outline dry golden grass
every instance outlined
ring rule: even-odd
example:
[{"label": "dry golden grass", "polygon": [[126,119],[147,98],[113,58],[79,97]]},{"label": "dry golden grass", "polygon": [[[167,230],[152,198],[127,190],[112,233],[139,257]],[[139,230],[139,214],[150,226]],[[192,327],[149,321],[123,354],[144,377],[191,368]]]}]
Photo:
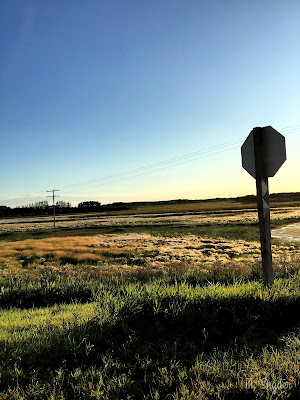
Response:
[{"label": "dry golden grass", "polygon": [[[197,212],[215,211],[224,210],[231,210],[254,209],[258,208],[256,202],[250,203],[242,203],[234,201],[230,201],[218,201],[196,202],[177,204],[170,204],[144,205],[136,207],[136,209],[95,213],[92,215],[132,215],[137,214],[174,213]],[[291,201],[289,202],[271,202],[271,206],[274,208],[293,207],[300,207],[300,202]]]},{"label": "dry golden grass", "polygon": [[248,208],[255,208],[257,204],[244,204],[235,202],[225,201],[219,202],[206,202],[179,204],[175,204],[161,205],[161,204],[145,206],[140,206],[133,210],[126,210],[110,213],[102,213],[109,215],[120,215],[141,214],[164,213],[174,213],[197,212],[213,211],[222,210],[238,210]]},{"label": "dry golden grass", "polygon": [[28,255],[34,253],[39,256],[42,256],[47,253],[67,254],[79,252],[80,253],[87,251],[94,242],[93,238],[89,237],[66,237],[58,239],[56,238],[52,238],[37,240],[27,240],[16,242],[4,243],[0,243],[0,256],[8,256],[17,254]]},{"label": "dry golden grass", "polygon": [[[213,239],[201,238],[191,235],[175,237],[152,236],[148,234],[111,234],[83,237],[68,237],[0,243],[0,275],[4,276],[13,275],[27,275],[32,277],[41,275],[46,268],[62,275],[99,276],[115,276],[141,274],[160,275],[169,274],[171,270],[177,271],[209,273],[212,269],[238,273],[242,276],[242,272],[247,274],[256,266],[260,264],[260,248],[259,243],[240,240]],[[275,265],[280,269],[284,269],[288,264],[299,265],[300,253],[298,246],[289,244],[278,246],[273,246],[273,257]]]},{"label": "dry golden grass", "polygon": [[[46,259],[53,261],[58,261],[65,260],[66,264],[69,259],[71,263],[83,263],[103,261],[107,259],[107,250],[106,246],[102,247],[98,245],[95,237],[82,237],[74,237],[52,238],[36,240],[27,240],[16,242],[0,243],[0,260],[22,260],[23,258],[30,257],[41,258],[46,257]],[[110,250],[109,254],[112,258],[117,257],[128,249],[122,249],[116,248]],[[44,259],[40,261],[46,261]]]}]

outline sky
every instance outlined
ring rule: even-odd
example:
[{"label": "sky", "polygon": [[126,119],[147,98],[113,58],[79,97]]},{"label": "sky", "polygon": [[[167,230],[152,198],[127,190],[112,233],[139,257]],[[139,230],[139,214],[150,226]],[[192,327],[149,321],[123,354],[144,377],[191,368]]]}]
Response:
[{"label": "sky", "polygon": [[121,201],[145,201],[179,199],[198,199],[241,196],[255,193],[255,181],[241,166],[241,146],[253,127],[270,125],[286,137],[287,160],[270,182],[270,193],[299,191],[300,101],[300,2],[296,0],[200,0],[86,0],[51,0],[1,0],[0,5],[0,123],[1,145],[0,170],[0,205],[13,206],[47,200],[47,190],[57,189],[61,201],[70,201],[73,206],[82,201],[97,200],[103,204]]}]

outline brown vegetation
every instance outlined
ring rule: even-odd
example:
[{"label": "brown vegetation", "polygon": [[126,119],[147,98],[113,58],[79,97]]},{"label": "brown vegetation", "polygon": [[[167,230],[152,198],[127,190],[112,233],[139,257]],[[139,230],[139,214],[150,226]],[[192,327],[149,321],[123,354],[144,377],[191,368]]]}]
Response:
[{"label": "brown vegetation", "polygon": [[[260,252],[259,243],[240,240],[211,239],[198,237],[191,235],[173,237],[157,236],[131,233],[127,234],[113,234],[79,237],[68,237],[0,243],[0,267],[2,276],[15,275],[40,276],[45,269],[55,271],[61,275],[100,276],[116,276],[132,274],[163,275],[168,274],[172,271],[183,273],[197,272],[210,273],[212,269],[238,273],[249,273],[256,268],[260,269]],[[298,246],[291,244],[273,246],[273,257],[277,269],[285,268],[286,264],[293,265],[300,261],[300,252]]]}]

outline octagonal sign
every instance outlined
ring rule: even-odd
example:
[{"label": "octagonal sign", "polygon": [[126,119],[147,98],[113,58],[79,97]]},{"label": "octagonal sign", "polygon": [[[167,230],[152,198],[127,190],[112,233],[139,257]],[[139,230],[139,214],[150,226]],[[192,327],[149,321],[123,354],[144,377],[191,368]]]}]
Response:
[{"label": "octagonal sign", "polygon": [[[252,130],[242,146],[241,150],[242,156],[242,166],[252,177],[256,178],[257,174],[257,160],[259,159],[263,166],[264,173],[265,177],[273,177],[286,160],[286,155],[285,138],[280,133],[270,126],[268,126],[257,130]],[[255,136],[259,134],[259,137]],[[257,144],[259,141],[260,145]]]}]

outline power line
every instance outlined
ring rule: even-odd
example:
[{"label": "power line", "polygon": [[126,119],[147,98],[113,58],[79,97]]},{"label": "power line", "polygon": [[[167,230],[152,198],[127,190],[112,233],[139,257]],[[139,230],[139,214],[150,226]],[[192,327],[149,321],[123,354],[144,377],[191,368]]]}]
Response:
[{"label": "power line", "polygon": [[[116,179],[101,183],[99,185],[95,186],[91,186],[84,188],[87,189],[96,188],[101,187],[107,184],[110,184],[118,182],[125,180],[134,178],[148,174],[161,171],[162,170],[174,167],[180,165],[188,163],[203,158],[205,158],[232,150],[235,149],[240,148],[240,146],[236,146],[224,150],[205,155],[188,160],[184,161],[178,162],[175,164],[169,165],[155,169],[145,172],[139,173],[134,175],[122,177]],[[70,193],[79,192],[77,191],[83,190],[82,187],[81,189],[77,189],[69,192]]]},{"label": "power line", "polygon": [[101,181],[113,179],[120,176],[134,173],[149,169],[158,167],[164,165],[172,164],[179,161],[199,155],[213,152],[220,149],[239,143],[243,139],[241,138],[235,140],[218,145],[210,147],[209,148],[200,150],[180,156],[163,161],[156,163],[151,164],[131,170],[111,175],[108,176],[87,181],[62,187],[64,189],[76,186],[80,186],[85,185],[96,182]]},{"label": "power line", "polygon": [[[156,163],[150,164],[145,166],[99,178],[94,179],[61,187],[63,189],[71,188],[76,186],[76,189],[68,192],[71,193],[77,192],[85,188],[78,188],[83,185],[86,189],[95,188],[105,185],[129,179],[155,172],[165,169],[174,167],[183,164],[195,161],[199,159],[208,157],[241,147],[235,145],[240,144],[244,137],[237,139],[204,149],[189,153]],[[283,135],[288,135],[300,132],[300,125],[298,124],[279,128],[278,130],[285,134]],[[86,186],[94,183],[100,183],[96,186]],[[16,201],[16,199],[11,199],[9,200],[5,200],[5,202]],[[54,194],[53,190],[50,191]],[[53,196],[47,196],[52,198]],[[31,197],[27,198],[31,200]]]},{"label": "power line", "polygon": [[[231,150],[235,149],[240,148],[240,144],[239,146],[231,147],[235,144],[245,138],[241,138],[230,142],[224,143],[223,144],[206,149],[191,153],[178,157],[165,161],[132,170],[125,172],[116,174],[86,182],[76,185],[71,186],[77,186],[86,185],[95,182],[99,182],[99,185],[95,186],[89,186],[85,189],[95,188],[103,186],[106,184],[110,184],[137,177],[165,169],[174,167],[183,164],[194,161],[199,159],[208,157],[225,152]],[[82,190],[82,187],[75,190],[69,191],[69,193],[73,193]],[[293,132],[285,132],[286,135],[298,132],[297,131]],[[221,147],[225,148],[220,151],[215,151],[217,150],[223,148]],[[288,127],[284,129],[291,128],[292,127]],[[281,132],[283,129],[281,127]],[[150,171],[145,171],[150,169]],[[229,147],[227,146],[232,145]]]},{"label": "power line", "polygon": [[300,127],[299,123],[298,125],[293,125],[285,127],[279,128],[278,131],[293,129],[299,129]]}]

